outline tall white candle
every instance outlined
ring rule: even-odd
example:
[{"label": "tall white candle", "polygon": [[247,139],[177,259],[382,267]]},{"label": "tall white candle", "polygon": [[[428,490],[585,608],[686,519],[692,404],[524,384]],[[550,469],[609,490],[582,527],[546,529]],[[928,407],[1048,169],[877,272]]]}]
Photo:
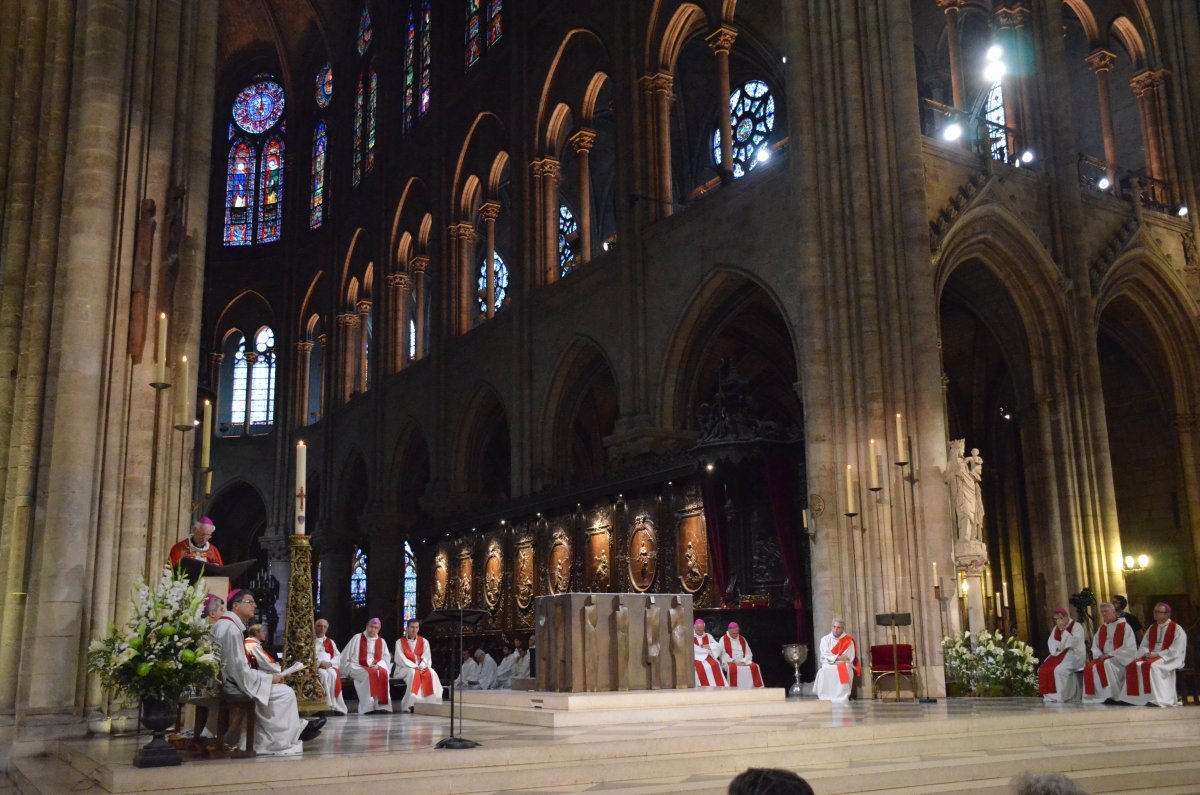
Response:
[{"label": "tall white candle", "polygon": [[897,412],[896,416],[897,456],[896,463],[901,464],[905,464],[909,462],[908,454],[906,430],[902,416],[903,415]]},{"label": "tall white candle", "polygon": [[869,488],[872,490],[877,490],[881,488],[880,466],[880,462],[876,447],[876,440],[870,439],[869,447],[870,451],[870,473]]},{"label": "tall white candle", "polygon": [[847,465],[846,470],[846,494],[847,514],[852,514],[856,515],[858,512],[857,495],[854,487],[853,470],[852,465]]},{"label": "tall white candle", "polygon": [[1009,606],[1007,589],[1007,585],[1006,581],[1002,581],[1002,588],[1001,592],[1002,596],[1002,603],[1005,608]]},{"label": "tall white candle", "polygon": [[211,435],[212,427],[212,405],[210,400],[205,399],[203,404],[202,423],[202,433],[201,446],[200,465],[202,469],[206,469],[210,468]]},{"label": "tall white candle", "polygon": [[809,526],[809,517],[807,509],[802,509],[802,528],[807,530]]},{"label": "tall white candle", "polygon": [[1001,593],[998,590],[995,594],[995,610],[998,616],[1002,614],[1002,608]]},{"label": "tall white candle", "polygon": [[193,427],[194,417],[190,416],[189,409],[190,404],[188,362],[187,357],[183,356],[178,366],[175,380],[177,413],[175,425],[177,429]]},{"label": "tall white candle", "polygon": [[301,495],[305,487],[307,466],[306,462],[307,456],[307,449],[305,444],[302,440],[297,442],[296,453],[296,471],[295,475],[296,489],[296,512],[295,535],[305,535],[305,497]]},{"label": "tall white candle", "polygon": [[166,383],[168,325],[167,315],[164,312],[159,314],[157,329],[157,344],[155,368],[155,383],[161,384]]}]

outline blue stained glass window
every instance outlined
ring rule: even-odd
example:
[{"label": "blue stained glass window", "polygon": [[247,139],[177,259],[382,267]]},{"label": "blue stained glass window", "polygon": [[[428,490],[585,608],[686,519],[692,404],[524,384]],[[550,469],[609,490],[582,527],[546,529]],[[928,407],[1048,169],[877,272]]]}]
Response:
[{"label": "blue stained glass window", "polygon": [[409,542],[405,540],[404,547],[405,560],[404,579],[404,599],[403,612],[405,622],[417,618],[417,568],[415,555]]},{"label": "blue stained glass window", "polygon": [[283,157],[284,149],[282,140],[277,137],[271,137],[264,146],[262,157],[259,216],[257,242],[266,243],[278,241],[281,235],[283,176]]},{"label": "blue stained glass window", "polygon": [[250,424],[255,425],[269,425],[273,423],[273,414],[276,364],[275,359],[275,339],[271,327],[264,327],[257,335],[255,341],[255,350],[257,354],[251,373],[249,402]]},{"label": "blue stained glass window", "polygon": [[[731,116],[733,175],[739,179],[770,156],[769,141],[775,125],[775,103],[773,94],[765,82],[758,80],[750,80],[732,91],[729,98]],[[721,162],[721,130],[713,131],[712,141],[713,163],[719,166]]]},{"label": "blue stained glass window", "polygon": [[478,61],[482,54],[482,23],[480,17],[480,0],[467,0],[467,11],[465,35],[466,53],[466,65],[469,69]]},{"label": "blue stained glass window", "polygon": [[367,599],[367,556],[361,548],[356,548],[352,562],[350,581],[350,596],[355,607],[365,607]]},{"label": "blue stained glass window", "polygon": [[318,71],[316,79],[316,102],[320,108],[327,108],[331,101],[333,92],[333,76],[331,64],[327,64]]},{"label": "blue stained glass window", "polygon": [[236,426],[241,426],[245,424],[246,414],[246,398],[249,379],[249,369],[245,354],[246,350],[246,341],[244,336],[241,336],[234,358],[231,397],[231,425]]},{"label": "blue stained glass window", "polygon": [[236,130],[234,123],[230,122],[228,126],[227,140],[233,140]]},{"label": "blue stained glass window", "polygon": [[354,186],[358,185],[362,177],[362,148],[364,117],[364,76],[360,73],[355,100],[353,170],[352,179]]},{"label": "blue stained glass window", "polygon": [[315,605],[319,608],[321,601],[321,587],[322,573],[320,560],[318,562],[316,567],[315,586]]},{"label": "blue stained glass window", "polygon": [[375,163],[376,127],[377,119],[377,104],[379,88],[379,82],[377,73],[372,67],[370,71],[369,92],[369,98],[367,112],[367,128],[366,161],[365,171],[369,173],[373,170]]},{"label": "blue stained glass window", "polygon": [[410,8],[407,19],[405,38],[404,61],[404,88],[402,114],[404,131],[410,130],[413,121],[416,85],[415,69],[416,65],[417,29],[415,12]]},{"label": "blue stained glass window", "polygon": [[988,133],[990,153],[994,159],[1006,162],[1008,153],[1007,125],[1002,83],[997,79],[990,88],[984,107],[984,116],[988,122]]},{"label": "blue stained glass window", "polygon": [[503,34],[503,0],[488,0],[488,46],[491,47],[499,41]]},{"label": "blue stained glass window", "polygon": [[420,115],[424,115],[430,108],[431,63],[432,41],[431,37],[432,5],[430,0],[426,0],[423,6],[421,28],[421,82]]},{"label": "blue stained glass window", "polygon": [[252,134],[258,134],[266,131],[276,124],[282,116],[285,105],[284,91],[278,83],[270,80],[259,80],[247,86],[239,93],[234,102],[233,109],[234,122],[245,131]]},{"label": "blue stained glass window", "polygon": [[310,229],[320,228],[324,220],[325,198],[327,132],[326,124],[323,120],[318,122],[314,133],[311,172],[310,219]]},{"label": "blue stained glass window", "polygon": [[252,244],[251,227],[256,185],[256,164],[257,160],[254,150],[246,140],[237,140],[231,148],[228,163],[226,210],[224,241],[225,246],[236,246]]},{"label": "blue stained glass window", "polygon": [[[498,251],[494,253],[494,271],[495,289],[493,311],[500,311],[506,299],[509,275],[507,265]],[[488,264],[485,256],[479,270],[477,304],[480,314],[487,314],[487,270]]]},{"label": "blue stained glass window", "polygon": [[357,36],[357,51],[360,56],[365,54],[370,47],[373,36],[373,32],[371,20],[368,8],[364,7],[360,19]]},{"label": "blue stained glass window", "polygon": [[578,223],[570,209],[564,204],[559,207],[558,228],[558,256],[560,268],[560,276],[566,276],[572,271],[576,254],[574,244],[578,235]]}]

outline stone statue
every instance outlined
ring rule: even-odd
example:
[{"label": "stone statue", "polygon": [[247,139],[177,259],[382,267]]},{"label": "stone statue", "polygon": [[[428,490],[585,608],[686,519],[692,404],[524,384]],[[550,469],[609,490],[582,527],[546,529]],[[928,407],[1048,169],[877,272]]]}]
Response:
[{"label": "stone statue", "polygon": [[554,590],[559,593],[566,593],[569,589],[569,575],[565,567],[566,556],[564,555],[559,557],[555,560],[553,577],[554,579]]},{"label": "stone statue", "polygon": [[692,633],[690,626],[690,615],[686,612],[681,596],[675,595],[672,599],[672,605],[669,611],[669,621],[671,640],[673,684],[676,689],[691,687],[694,683],[693,664],[694,654],[691,648],[693,644],[689,637]]},{"label": "stone statue", "polygon": [[641,577],[645,579],[649,573],[650,557],[647,543],[644,536],[640,541],[638,555],[638,559],[640,566]]},{"label": "stone statue", "polygon": [[172,309],[176,285],[181,271],[181,259],[185,238],[184,217],[184,198],[187,190],[181,185],[174,185],[168,188],[164,231],[165,241],[159,279],[157,307],[162,311],[170,313]]},{"label": "stone statue", "polygon": [[949,442],[946,480],[949,485],[959,541],[982,542],[984,511],[981,488],[983,460],[977,448],[972,448],[969,456],[965,454],[965,438]]},{"label": "stone statue", "polygon": [[600,690],[598,679],[599,649],[597,647],[597,632],[598,614],[595,594],[589,594],[586,598],[583,606],[584,664],[584,686],[586,691],[593,692]]},{"label": "stone statue", "polygon": [[[153,239],[157,224],[155,219],[156,205],[153,199],[146,198],[142,200],[136,225],[128,327],[127,334],[127,352],[134,364],[140,364],[142,358],[148,321],[149,304],[152,268]],[[165,352],[156,352],[161,356],[165,356]],[[163,306],[162,311],[168,310]]]},{"label": "stone statue", "polygon": [[662,608],[656,603],[655,597],[651,596],[647,598],[645,614],[645,663],[649,670],[649,689],[661,689],[661,630]]},{"label": "stone statue", "polygon": [[630,619],[629,610],[621,596],[616,596],[614,613],[612,618],[614,631],[614,669],[616,673],[616,687],[618,691],[627,691],[629,686],[628,677],[629,653],[629,629]]},{"label": "stone statue", "polygon": [[496,606],[499,602],[500,588],[500,574],[498,570],[490,569],[485,572],[485,599],[488,605],[492,607]]}]

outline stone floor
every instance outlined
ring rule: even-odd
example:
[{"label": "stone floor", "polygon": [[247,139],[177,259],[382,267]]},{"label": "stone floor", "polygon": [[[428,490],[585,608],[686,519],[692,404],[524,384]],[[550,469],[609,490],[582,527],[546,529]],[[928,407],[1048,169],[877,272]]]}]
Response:
[{"label": "stone floor", "polygon": [[[303,757],[186,763],[181,769],[137,770],[128,765],[139,740],[125,737],[64,741],[51,757],[17,761],[15,779],[21,792],[172,792],[303,792],[352,787],[356,795],[393,791],[402,783],[430,794],[439,792],[644,793],[659,792],[722,793],[735,773],[749,766],[778,766],[796,770],[810,780],[818,793],[863,792],[1007,792],[1009,777],[1024,770],[1068,772],[1090,792],[1200,793],[1200,709],[1163,710],[1075,705],[1048,707],[1033,699],[944,699],[934,705],[855,702],[822,714],[798,702],[794,710],[721,722],[642,723],[560,728],[465,721],[459,735],[480,742],[481,748],[464,751],[433,750],[448,731],[446,718],[396,714],[331,718],[320,738],[306,745]],[[1098,751],[1115,742],[1124,751],[1117,759]]]}]

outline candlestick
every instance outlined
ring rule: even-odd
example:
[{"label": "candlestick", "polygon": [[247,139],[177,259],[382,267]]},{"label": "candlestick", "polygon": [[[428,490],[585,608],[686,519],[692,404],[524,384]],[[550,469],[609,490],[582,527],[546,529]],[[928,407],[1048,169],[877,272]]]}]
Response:
[{"label": "candlestick", "polygon": [[1005,608],[1009,607],[1007,588],[1007,584],[1006,581],[1002,581],[1002,588],[1001,592],[1002,596],[1002,603]]},{"label": "candlestick", "polygon": [[847,509],[846,514],[849,516],[854,516],[858,514],[857,494],[854,485],[852,465],[847,465],[846,470],[846,497]]},{"label": "candlestick", "polygon": [[985,592],[992,592],[992,581],[991,576],[990,567],[985,570]]},{"label": "candlestick", "polygon": [[870,439],[869,443],[870,457],[869,491],[877,491],[881,489],[880,464],[876,449],[876,443],[874,439]]},{"label": "candlestick", "polygon": [[899,465],[907,464],[909,460],[908,455],[906,431],[901,413],[896,413],[897,455],[896,463]]},{"label": "candlestick", "polygon": [[212,488],[212,472],[211,470],[204,473],[204,488],[203,493],[205,497],[211,496]]},{"label": "candlestick", "polygon": [[176,400],[177,411],[175,423],[175,428],[182,431],[192,429],[194,417],[189,415],[189,407],[190,403],[188,361],[186,356],[182,356],[175,379],[177,391]]},{"label": "candlestick", "polygon": [[307,450],[305,443],[301,439],[296,446],[296,508],[295,535],[305,536],[305,505],[306,495],[305,491]]},{"label": "candlestick", "polygon": [[933,570],[933,579],[936,584],[938,582],[937,565],[935,560],[932,564]]},{"label": "candlestick", "polygon": [[211,436],[212,424],[212,405],[210,400],[205,399],[203,404],[202,421],[202,431],[200,465],[202,470],[208,470],[210,466]]},{"label": "candlestick", "polygon": [[1002,607],[1001,594],[998,590],[995,594],[995,611],[998,617],[1002,615]]},{"label": "candlestick", "polygon": [[168,324],[166,313],[159,313],[157,329],[157,346],[155,366],[155,377],[154,384],[164,384],[168,383],[166,379]]},{"label": "candlestick", "polygon": [[808,509],[802,509],[802,529],[808,530],[809,525]]}]

